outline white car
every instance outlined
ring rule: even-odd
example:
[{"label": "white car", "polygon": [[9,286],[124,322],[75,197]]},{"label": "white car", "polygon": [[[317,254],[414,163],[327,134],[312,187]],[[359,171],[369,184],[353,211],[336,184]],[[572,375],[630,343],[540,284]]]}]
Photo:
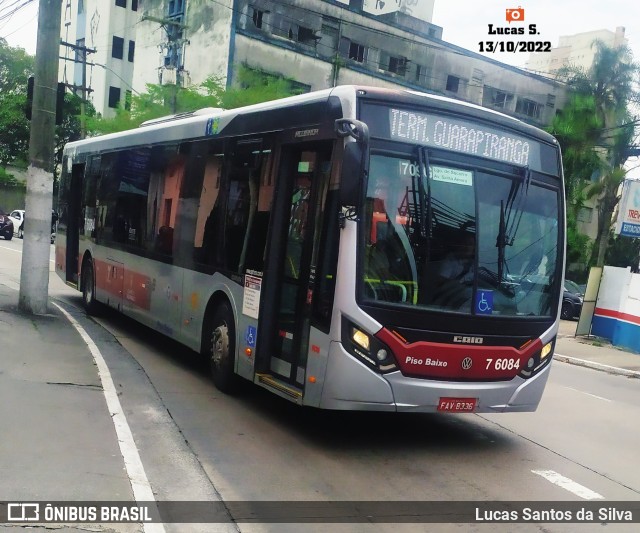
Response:
[{"label": "white car", "polygon": [[12,210],[8,216],[11,220],[13,222],[14,232],[19,238],[23,238],[23,232],[24,228],[23,224],[25,215],[25,210]]}]

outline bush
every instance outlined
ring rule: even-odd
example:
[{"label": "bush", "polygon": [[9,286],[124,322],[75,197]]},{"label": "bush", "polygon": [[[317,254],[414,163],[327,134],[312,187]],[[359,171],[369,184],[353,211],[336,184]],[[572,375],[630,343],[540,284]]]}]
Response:
[{"label": "bush", "polygon": [[6,169],[0,166],[0,186],[8,188],[13,188],[26,189],[26,185],[22,182],[16,179],[14,175],[6,171]]}]

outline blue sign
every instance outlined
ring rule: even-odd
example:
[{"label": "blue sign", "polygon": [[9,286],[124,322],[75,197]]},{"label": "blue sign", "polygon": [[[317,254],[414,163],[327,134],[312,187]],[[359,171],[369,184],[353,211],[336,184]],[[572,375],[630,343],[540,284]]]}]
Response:
[{"label": "blue sign", "polygon": [[215,135],[218,133],[220,120],[219,118],[211,118],[207,120],[207,121],[205,129],[205,135],[210,136]]},{"label": "blue sign", "polygon": [[623,222],[621,231],[620,235],[632,237],[640,237],[640,224],[634,224],[626,222]]},{"label": "blue sign", "polygon": [[256,344],[257,332],[257,328],[254,326],[248,326],[246,331],[245,338],[247,346],[250,347],[255,348]]},{"label": "blue sign", "polygon": [[493,291],[489,290],[478,290],[476,294],[475,303],[475,309],[478,314],[492,314],[493,306]]}]

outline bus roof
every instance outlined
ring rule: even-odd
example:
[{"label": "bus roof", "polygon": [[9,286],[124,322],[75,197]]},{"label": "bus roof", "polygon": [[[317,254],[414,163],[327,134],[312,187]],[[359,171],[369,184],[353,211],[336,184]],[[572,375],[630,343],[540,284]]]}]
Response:
[{"label": "bus roof", "polygon": [[[327,118],[326,113],[327,106],[341,117],[356,118],[355,102],[357,97],[368,100],[418,106],[428,106],[436,103],[439,109],[458,113],[462,112],[471,118],[500,124],[511,129],[515,129],[544,141],[553,143],[554,139],[551,135],[535,127],[502,113],[473,104],[442,96],[424,93],[407,89],[344,85],[248,106],[226,110],[218,108],[206,108],[192,112],[173,115],[147,121],[134,129],[85,139],[68,143],[65,147],[65,152],[80,153],[122,148],[159,142],[167,142],[201,138],[218,132],[222,133],[232,121],[240,117],[244,119],[265,112],[312,106],[318,108],[317,116]],[[260,124],[263,130],[243,132],[256,134],[313,123],[311,116],[305,108],[298,121],[291,119],[291,114],[282,115],[289,123],[284,126],[280,124]],[[210,131],[214,125],[217,131]],[[163,132],[160,139],[159,132]]]}]

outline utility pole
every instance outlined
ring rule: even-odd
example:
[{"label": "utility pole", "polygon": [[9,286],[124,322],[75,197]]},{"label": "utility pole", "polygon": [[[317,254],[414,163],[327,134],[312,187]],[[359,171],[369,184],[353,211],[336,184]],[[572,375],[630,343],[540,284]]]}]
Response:
[{"label": "utility pole", "polygon": [[76,63],[82,63],[82,79],[80,87],[73,84],[65,83],[66,87],[70,88],[76,95],[78,90],[81,92],[81,111],[80,115],[81,139],[86,138],[86,105],[88,93],[93,92],[91,88],[87,87],[86,70],[88,65],[95,66],[95,63],[87,63],[87,54],[95,53],[97,49],[70,43],[60,39],[60,45],[73,49],[77,58],[73,59],[62,56],[59,58],[65,61],[72,61]]},{"label": "utility pole", "polygon": [[49,264],[51,232],[55,125],[59,46],[61,23],[61,0],[39,0],[38,31],[35,68],[35,78],[29,148],[29,164],[27,172],[27,192],[25,206],[27,230],[24,235],[19,302],[19,306],[22,311],[34,314],[43,314],[47,313],[49,276]]},{"label": "utility pole", "polygon": [[[182,74],[184,70],[183,60],[184,46],[190,44],[189,40],[183,38],[183,32],[189,27],[182,22],[185,13],[181,12],[175,15],[170,14],[168,18],[161,18],[148,15],[143,15],[142,20],[147,20],[158,23],[165,28],[167,35],[167,42],[160,45],[167,50],[170,60],[170,64],[164,66],[175,70],[175,81],[170,103],[173,113],[178,113],[177,102],[178,93],[183,83]],[[162,80],[161,84],[166,85]]]}]

